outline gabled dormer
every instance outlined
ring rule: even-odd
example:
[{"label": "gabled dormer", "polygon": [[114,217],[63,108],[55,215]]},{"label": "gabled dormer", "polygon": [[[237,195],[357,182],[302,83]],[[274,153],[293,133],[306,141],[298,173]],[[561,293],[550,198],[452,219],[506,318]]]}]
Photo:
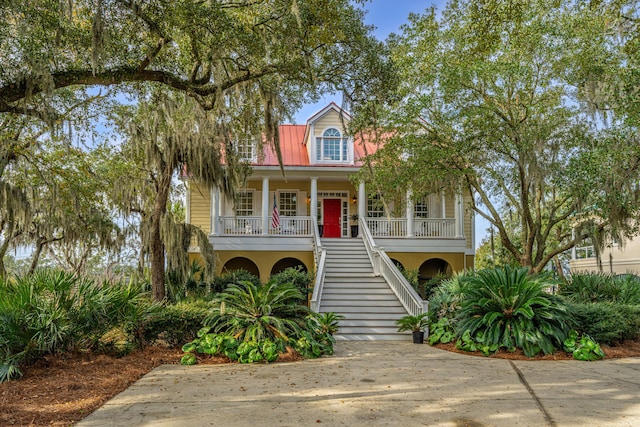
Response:
[{"label": "gabled dormer", "polygon": [[353,138],[347,135],[345,128],[352,117],[336,104],[332,102],[309,119],[306,124],[304,141],[311,165],[346,165],[350,166],[354,165],[354,143]]}]

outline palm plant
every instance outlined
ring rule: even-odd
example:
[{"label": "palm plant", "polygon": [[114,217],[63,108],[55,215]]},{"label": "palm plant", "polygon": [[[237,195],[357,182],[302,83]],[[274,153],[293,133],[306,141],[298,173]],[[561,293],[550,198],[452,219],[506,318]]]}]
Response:
[{"label": "palm plant", "polygon": [[313,315],[312,318],[316,325],[320,333],[325,333],[331,335],[335,334],[339,328],[339,321],[344,319],[344,316],[333,312],[328,312],[324,313],[318,313]]},{"label": "palm plant", "polygon": [[210,316],[205,320],[206,324],[213,326],[215,331],[229,333],[241,341],[261,341],[265,339],[288,341],[289,335],[300,330],[300,324],[308,313],[308,309],[298,303],[302,296],[299,290],[290,283],[282,283],[270,282],[264,285],[257,285],[247,280],[230,286],[213,300],[213,310]]},{"label": "palm plant", "polygon": [[561,299],[545,291],[551,284],[546,275],[530,276],[528,268],[505,267],[481,271],[476,275],[469,278],[457,326],[458,336],[468,330],[472,337],[481,337],[485,344],[491,346],[495,345],[511,350],[521,348],[529,358],[542,351],[546,354],[552,353],[556,348],[560,348],[571,327],[572,317]]},{"label": "palm plant", "polygon": [[428,313],[423,313],[419,315],[407,315],[402,317],[395,322],[398,327],[398,332],[403,332],[407,331],[418,332],[423,331],[427,327],[428,323]]},{"label": "palm plant", "polygon": [[620,291],[616,286],[611,275],[600,273],[582,273],[578,274],[572,274],[570,279],[559,287],[559,293],[564,296],[572,302],[583,303],[612,302],[616,300]]},{"label": "palm plant", "polygon": [[148,314],[159,307],[155,304],[151,303],[139,285],[131,283],[125,286],[121,284],[110,284],[96,285],[93,281],[77,277],[69,273],[58,271],[38,271],[34,275],[9,281],[0,279],[0,382],[20,375],[19,366],[34,360],[44,354],[71,348],[84,349],[93,347],[106,332],[118,325],[122,325],[132,331],[136,330],[134,325],[139,325]]}]

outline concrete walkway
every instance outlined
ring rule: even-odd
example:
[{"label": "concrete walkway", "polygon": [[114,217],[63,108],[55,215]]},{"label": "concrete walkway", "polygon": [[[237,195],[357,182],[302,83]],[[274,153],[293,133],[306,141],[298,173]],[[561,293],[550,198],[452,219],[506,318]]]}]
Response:
[{"label": "concrete walkway", "polygon": [[338,341],[335,356],[315,360],[265,365],[206,365],[186,367],[167,365],[155,369],[76,426],[159,426],[163,427],[234,426],[445,426],[640,426],[640,358],[623,359],[594,362],[564,361],[513,361],[458,355],[423,345],[400,342],[366,342]]}]

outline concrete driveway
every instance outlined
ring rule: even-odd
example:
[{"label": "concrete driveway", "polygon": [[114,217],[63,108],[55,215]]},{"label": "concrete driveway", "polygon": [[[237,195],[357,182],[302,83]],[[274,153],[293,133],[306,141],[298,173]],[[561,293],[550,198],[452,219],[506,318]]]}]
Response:
[{"label": "concrete driveway", "polygon": [[454,354],[423,345],[400,342],[368,342],[338,341],[335,356],[315,360],[265,365],[207,365],[186,367],[167,365],[157,368],[79,423],[78,427],[101,426],[253,426],[516,426],[640,426],[640,358],[609,360],[594,362],[566,361],[512,361]]}]

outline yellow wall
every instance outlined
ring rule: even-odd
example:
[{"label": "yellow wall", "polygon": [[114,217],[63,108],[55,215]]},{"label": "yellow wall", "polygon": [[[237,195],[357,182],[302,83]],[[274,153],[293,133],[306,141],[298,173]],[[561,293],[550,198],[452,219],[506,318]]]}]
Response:
[{"label": "yellow wall", "polygon": [[227,261],[237,257],[247,258],[253,262],[259,269],[261,282],[266,283],[270,277],[273,266],[279,261],[285,258],[295,258],[299,260],[304,264],[308,271],[314,271],[314,260],[312,252],[275,251],[217,251],[216,271],[216,275],[224,274],[223,268]]},{"label": "yellow wall", "polygon": [[473,255],[466,255],[466,265],[468,270],[473,270],[475,267],[475,256]]},{"label": "yellow wall", "polygon": [[464,270],[464,253],[418,253],[388,252],[387,254],[389,257],[398,261],[403,265],[406,270],[412,270],[419,269],[424,262],[433,259],[441,259],[445,261],[450,265],[453,272],[456,272]]}]

